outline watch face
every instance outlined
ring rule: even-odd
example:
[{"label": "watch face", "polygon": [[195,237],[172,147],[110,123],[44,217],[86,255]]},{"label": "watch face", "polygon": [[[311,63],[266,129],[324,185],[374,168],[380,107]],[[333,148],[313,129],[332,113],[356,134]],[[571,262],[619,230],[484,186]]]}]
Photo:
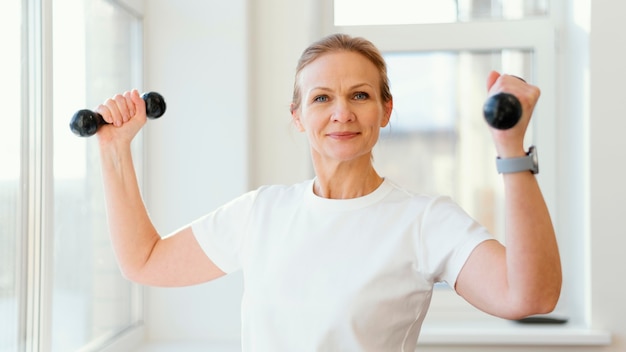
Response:
[{"label": "watch face", "polygon": [[535,146],[531,146],[529,149],[529,154],[532,158],[533,168],[531,171],[533,174],[537,174],[539,172],[538,163],[538,158],[537,151]]}]

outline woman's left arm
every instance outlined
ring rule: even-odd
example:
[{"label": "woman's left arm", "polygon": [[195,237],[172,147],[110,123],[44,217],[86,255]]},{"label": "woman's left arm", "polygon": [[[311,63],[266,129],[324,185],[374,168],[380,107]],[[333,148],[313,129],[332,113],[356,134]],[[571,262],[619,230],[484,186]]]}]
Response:
[{"label": "woman's left arm", "polygon": [[[485,312],[507,319],[518,319],[529,315],[547,313],[553,310],[559,298],[562,280],[560,258],[555,233],[549,212],[535,176],[529,171],[503,174],[505,193],[505,239],[506,247],[495,241],[485,241],[476,247],[466,262],[456,281],[456,291],[469,302]],[[490,129],[500,158],[510,158],[524,156],[523,140],[532,112],[540,94],[539,89],[522,81],[515,77],[492,72],[488,79],[488,87],[491,94],[504,91],[513,94],[519,99],[523,109],[522,117],[516,126],[508,130]]]}]

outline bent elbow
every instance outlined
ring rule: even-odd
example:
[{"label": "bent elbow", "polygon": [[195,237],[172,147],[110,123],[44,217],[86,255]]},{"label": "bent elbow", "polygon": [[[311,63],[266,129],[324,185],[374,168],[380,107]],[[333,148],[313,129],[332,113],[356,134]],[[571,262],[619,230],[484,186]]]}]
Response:
[{"label": "bent elbow", "polygon": [[134,283],[138,283],[137,278],[138,275],[133,271],[120,267],[120,272],[122,277],[126,280]]},{"label": "bent elbow", "polygon": [[540,302],[539,303],[536,308],[537,312],[536,314],[547,314],[553,312],[557,305],[559,300],[560,294],[560,290],[559,290],[549,297],[548,297],[544,299]]},{"label": "bent elbow", "polygon": [[558,297],[557,299],[543,300],[539,302],[538,302],[530,309],[526,312],[525,316],[528,316],[540,314],[548,314],[554,311],[558,302]]},{"label": "bent elbow", "polygon": [[143,277],[141,274],[141,270],[128,267],[121,266],[119,267],[121,275],[124,279],[133,283],[140,284],[145,284]]},{"label": "bent elbow", "polygon": [[550,280],[546,280],[541,284],[536,285],[534,289],[527,291],[523,296],[519,297],[518,302],[521,309],[517,313],[523,317],[526,316],[551,313],[556,307],[560,298],[562,285],[562,279],[559,271],[558,275],[554,275]]},{"label": "bent elbow", "polygon": [[560,289],[558,290],[552,290],[552,292],[544,292],[541,294],[528,296],[521,300],[513,304],[513,309],[511,309],[507,318],[511,320],[517,320],[534,315],[544,314],[548,314],[554,311],[559,300],[560,294]]},{"label": "bent elbow", "polygon": [[539,315],[544,315],[552,313],[556,307],[556,303],[552,304],[547,304],[525,307],[519,307],[511,311],[510,311],[508,315],[502,317],[502,318],[515,321],[534,316]]}]

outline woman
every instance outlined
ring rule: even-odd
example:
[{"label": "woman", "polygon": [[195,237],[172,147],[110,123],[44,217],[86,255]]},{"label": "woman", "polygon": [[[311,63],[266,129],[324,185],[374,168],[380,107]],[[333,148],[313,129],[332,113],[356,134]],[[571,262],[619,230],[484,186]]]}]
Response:
[{"label": "woman", "polygon": [[[105,126],[98,132],[111,237],[120,266],[126,278],[146,285],[181,286],[206,282],[236,270],[243,270],[245,290],[242,305],[242,345],[244,351],[413,351],[430,301],[434,283],[445,281],[470,303],[490,314],[510,319],[552,311],[558,299],[561,285],[560,259],[551,220],[534,175],[527,171],[504,174],[506,206],[506,249],[448,198],[415,195],[378,174],[372,164],[372,150],[378,139],[380,129],[388,124],[393,105],[384,61],[378,50],[367,40],[337,34],[322,39],[305,50],[297,67],[291,111],[295,126],[308,137],[316,178],[291,186],[265,186],[245,194],[173,234],[162,239],[148,217],[140,195],[131,158],[130,142],[146,121],[144,102],[136,90],[109,99],[97,109],[112,126]],[[540,90],[512,76],[491,73],[486,82],[491,95],[504,90],[518,97],[525,111],[520,122],[511,130],[491,130],[498,155],[504,159],[525,156],[523,138]]]}]

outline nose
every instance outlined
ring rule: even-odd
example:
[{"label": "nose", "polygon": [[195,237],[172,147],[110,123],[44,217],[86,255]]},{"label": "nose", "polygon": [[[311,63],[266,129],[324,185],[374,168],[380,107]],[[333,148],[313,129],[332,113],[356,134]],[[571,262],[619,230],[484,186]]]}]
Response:
[{"label": "nose", "polygon": [[343,123],[355,121],[356,117],[350,106],[346,101],[339,99],[334,105],[331,117],[331,121],[334,122]]}]

